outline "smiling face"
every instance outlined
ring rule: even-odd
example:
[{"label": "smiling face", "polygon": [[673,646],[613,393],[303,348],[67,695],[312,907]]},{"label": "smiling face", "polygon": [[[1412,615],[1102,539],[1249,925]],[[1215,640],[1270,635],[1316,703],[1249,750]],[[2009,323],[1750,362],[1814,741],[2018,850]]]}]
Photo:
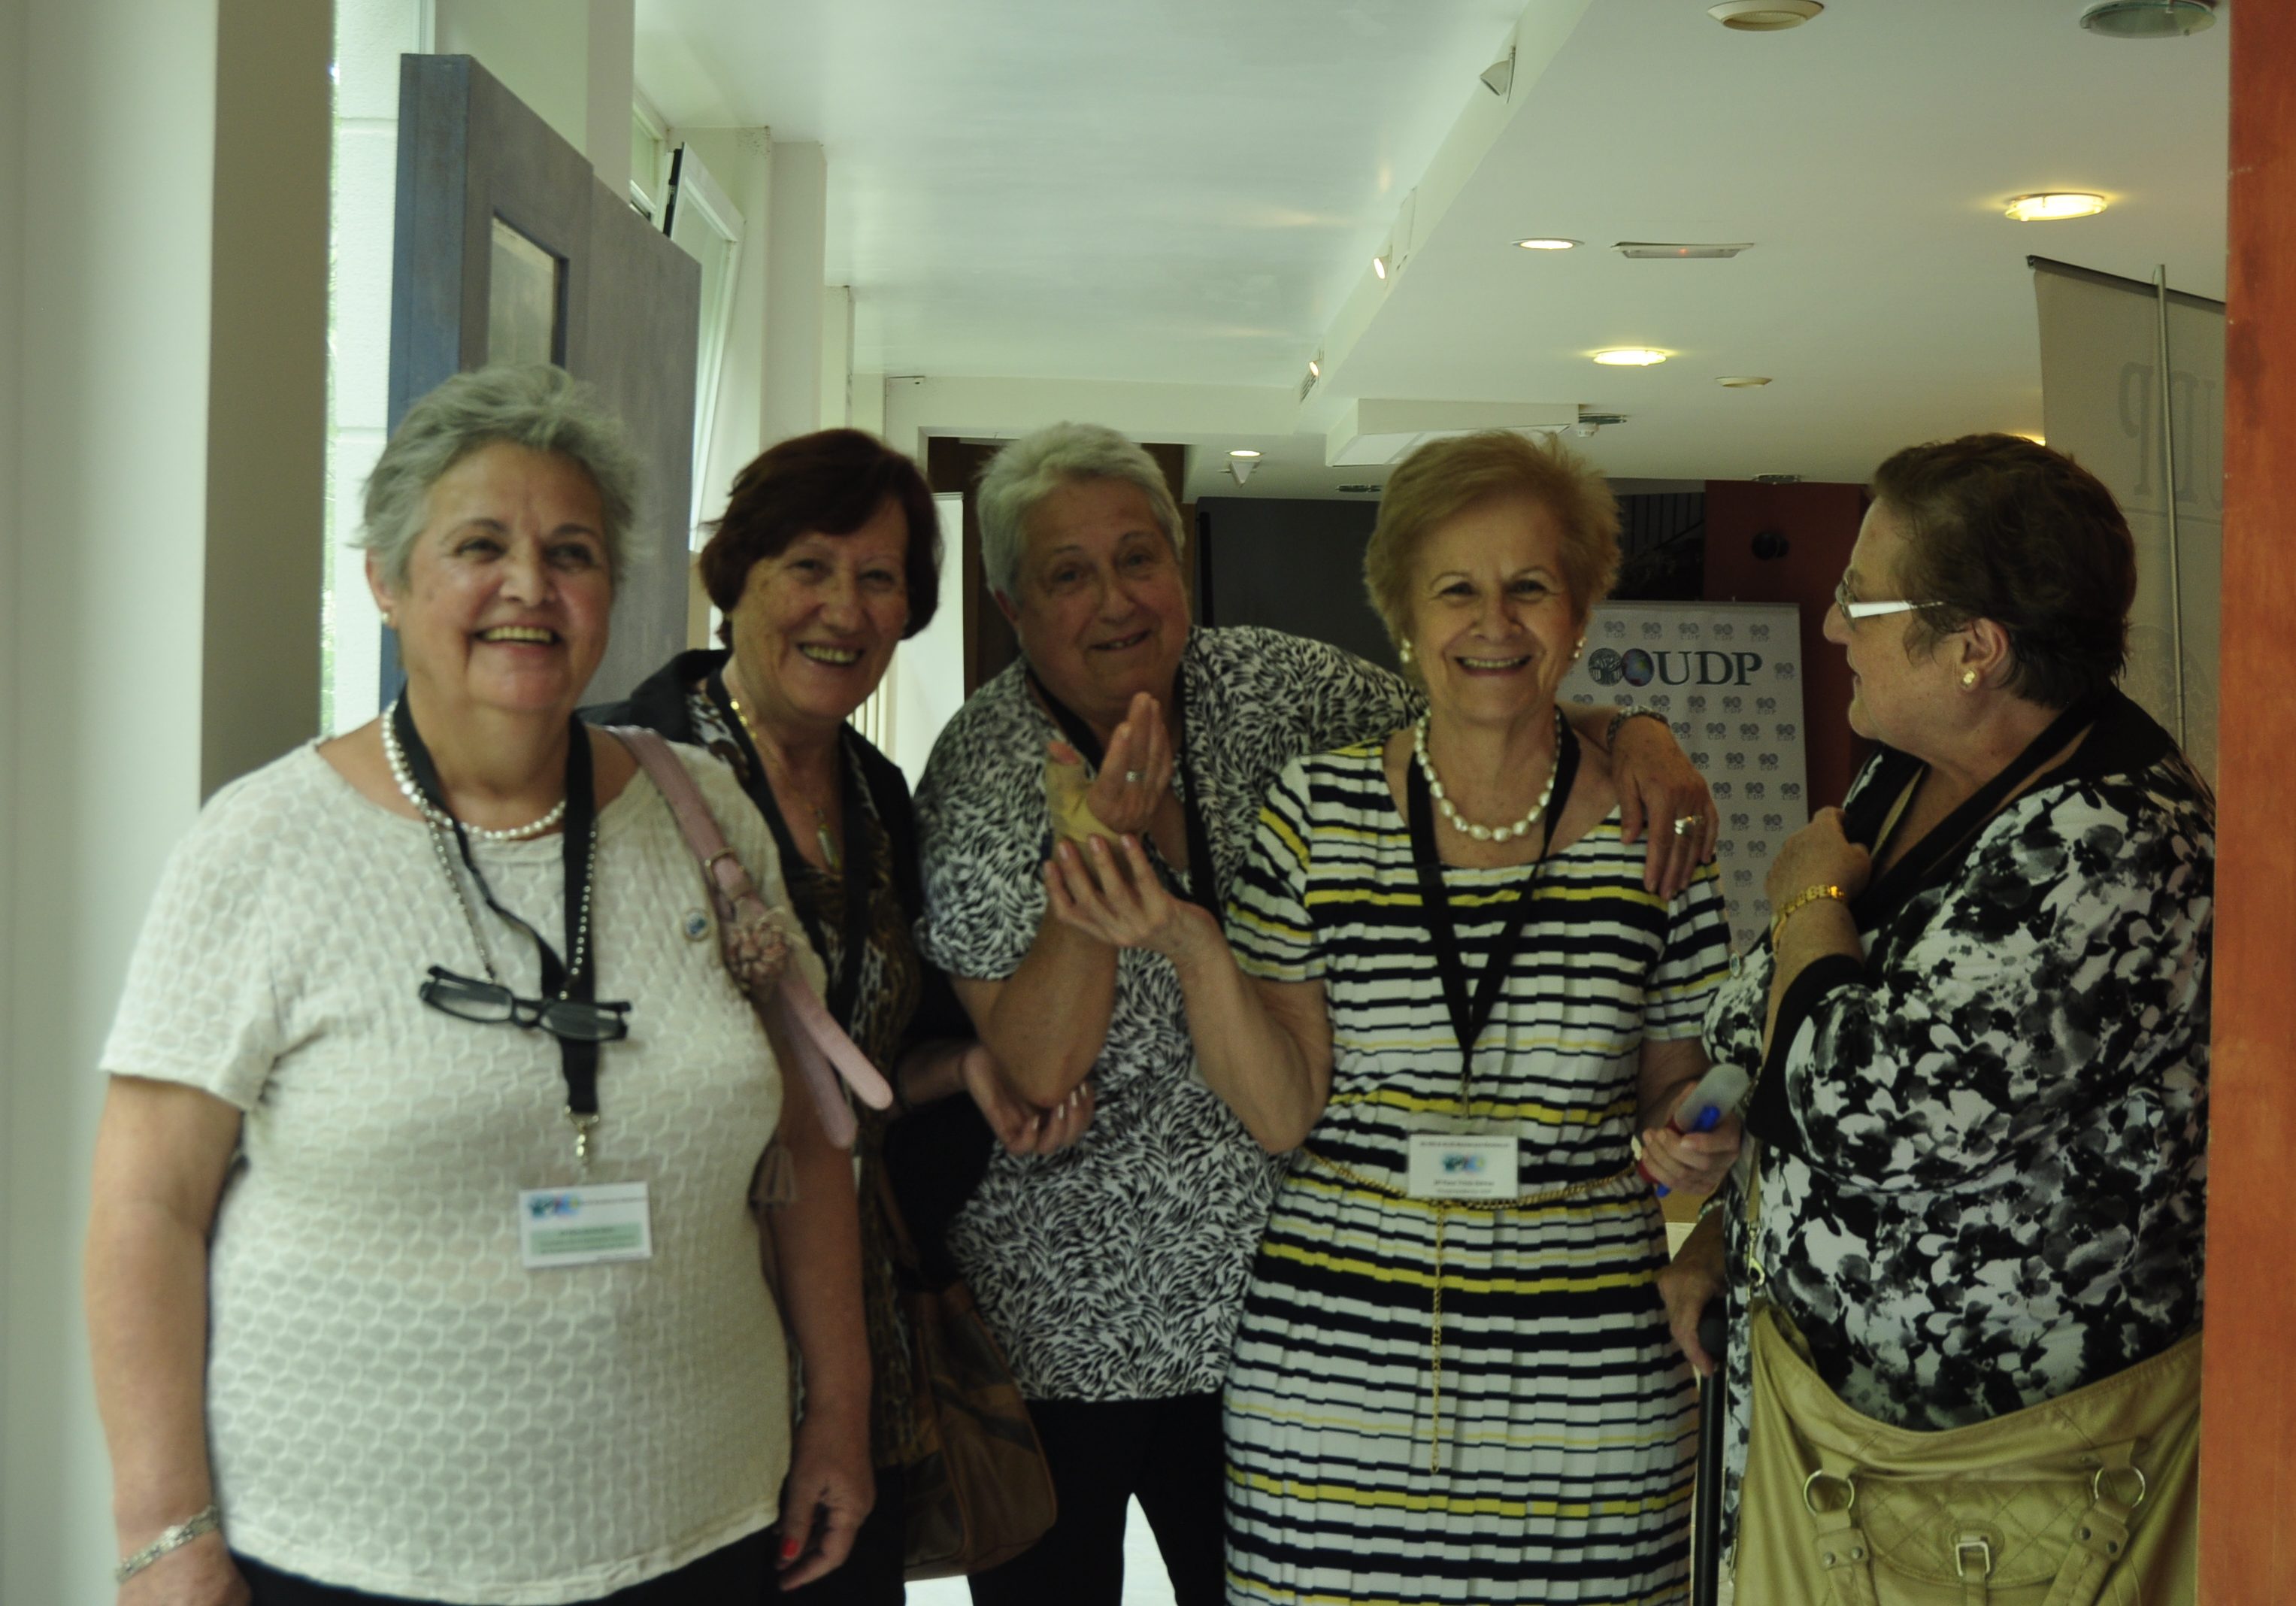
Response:
[{"label": "smiling face", "polygon": [[420,701],[438,709],[476,709],[562,719],[570,714],[605,650],[613,592],[600,498],[587,473],[568,459],[500,441],[471,452],[432,484],[425,498],[426,522],[410,551],[404,586],[387,586],[371,556],[368,578],[379,605],[395,619],[406,673]]},{"label": "smiling face", "polygon": [[1477,504],[1438,525],[1424,537],[1412,562],[1406,633],[1438,718],[1469,724],[1506,723],[1549,710],[1584,629],[1584,612],[1567,592],[1562,559],[1564,532],[1555,514],[1542,502],[1507,496]]},{"label": "smiling face", "polygon": [[[1824,635],[1843,649],[1853,679],[1849,720],[1857,734],[1917,755],[1930,750],[1928,736],[1939,714],[1948,712],[1956,687],[1948,653],[1939,651],[1907,651],[1906,636],[1918,615],[1909,610],[1849,621],[1838,607],[1827,609]],[[1886,503],[1875,501],[1866,513],[1842,584],[1849,600],[1858,602],[1896,601],[1905,596],[1898,577],[1908,541],[1902,520]]]},{"label": "smiling face", "polygon": [[1125,480],[1097,479],[1064,483],[1039,501],[1030,514],[1013,597],[998,596],[1030,665],[1055,697],[1103,731],[1121,720],[1133,695],[1144,690],[1168,707],[1189,627],[1188,605],[1177,560],[1144,492]]},{"label": "smiling face", "polygon": [[770,729],[795,737],[839,725],[878,687],[907,624],[909,610],[905,564],[909,534],[902,506],[889,497],[863,526],[845,535],[802,532],[779,553],[751,565],[741,596],[727,617],[740,693],[757,703],[750,711]]}]

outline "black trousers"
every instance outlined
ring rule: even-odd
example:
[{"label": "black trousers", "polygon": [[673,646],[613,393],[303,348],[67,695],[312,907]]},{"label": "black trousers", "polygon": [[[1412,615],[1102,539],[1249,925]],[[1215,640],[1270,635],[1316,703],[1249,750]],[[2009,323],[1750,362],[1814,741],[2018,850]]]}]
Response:
[{"label": "black trousers", "polygon": [[[769,1528],[747,1536],[672,1572],[602,1597],[586,1606],[758,1606],[775,1598],[776,1534]],[[327,1585],[275,1569],[237,1554],[234,1558],[251,1592],[253,1606],[435,1606],[435,1602],[418,1602]]]},{"label": "black trousers", "polygon": [[1123,1589],[1123,1545],[1129,1499],[1136,1495],[1157,1539],[1179,1606],[1220,1606],[1224,1600],[1224,1456],[1219,1396],[1205,1394],[1156,1400],[1107,1402],[1029,1401],[1029,1408],[1052,1472],[1058,1504],[1058,1519],[1044,1538],[1020,1558],[969,1579],[974,1606],[1120,1606]]}]

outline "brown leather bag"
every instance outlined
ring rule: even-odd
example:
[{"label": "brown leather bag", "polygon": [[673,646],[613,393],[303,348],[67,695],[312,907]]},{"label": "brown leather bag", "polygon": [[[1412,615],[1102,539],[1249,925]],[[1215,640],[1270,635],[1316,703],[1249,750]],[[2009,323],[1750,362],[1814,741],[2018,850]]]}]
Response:
[{"label": "brown leather bag", "polygon": [[962,1280],[930,1287],[882,1168],[877,1183],[893,1248],[896,1282],[910,1345],[919,1451],[905,1466],[905,1578],[916,1580],[960,1576],[993,1568],[1024,1553],[1051,1528],[1057,1512],[1050,1469],[1012,1372]]}]

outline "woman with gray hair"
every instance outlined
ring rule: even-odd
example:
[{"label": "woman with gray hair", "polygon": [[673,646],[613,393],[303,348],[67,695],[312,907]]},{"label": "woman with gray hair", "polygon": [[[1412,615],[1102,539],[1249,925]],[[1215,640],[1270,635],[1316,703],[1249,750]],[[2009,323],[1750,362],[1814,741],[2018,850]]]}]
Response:
[{"label": "woman with gray hair", "polygon": [[[1133,835],[1172,893],[1217,914],[1242,865],[1270,783],[1292,758],[1388,733],[1416,711],[1404,682],[1333,647],[1267,628],[1191,626],[1177,507],[1152,458],[1112,430],[1071,422],[1009,445],[986,471],[978,495],[988,583],[1019,637],[1021,659],[974,693],[938,742],[917,797],[927,914],[920,933],[926,956],[947,971],[983,1041],[1023,1099],[1054,1109],[1091,1083],[1096,1115],[1075,1147],[1050,1157],[999,1153],[951,1233],[952,1247],[1029,1399],[1059,1491],[1059,1520],[1029,1553],[971,1580],[976,1602],[1118,1602],[1127,1503],[1136,1495],[1154,1530],[1182,1606],[1224,1598],[1221,1390],[1251,1261],[1283,1160],[1267,1153],[1194,1069],[1180,983],[1168,958],[1091,937],[1050,912],[1047,856],[1068,868],[1110,864],[1111,840]],[[1647,881],[1671,897],[1707,851],[1708,794],[1658,721],[1633,720],[1614,758],[1629,817],[1685,820],[1681,832],[1653,835]],[[1588,711],[1587,738],[1607,747],[1611,714]]]},{"label": "woman with gray hair", "polygon": [[[636,480],[619,426],[559,370],[503,368],[458,375],[411,408],[369,479],[361,541],[374,595],[400,641],[406,690],[381,720],[299,749],[220,791],[172,856],[144,930],[102,1066],[111,1079],[97,1144],[86,1282],[97,1395],[112,1454],[121,1602],[749,1602],[836,1566],[871,1498],[854,1194],[847,1165],[721,959],[711,900],[671,809],[619,740],[578,724],[574,707],[603,652]],[[772,839],[723,766],[691,750],[681,757],[816,987],[820,969],[791,914]],[[761,1278],[746,1184],[777,1129],[797,1171],[796,1201],[774,1220],[791,1336],[807,1364],[807,1414],[792,1438],[783,1323]]]}]

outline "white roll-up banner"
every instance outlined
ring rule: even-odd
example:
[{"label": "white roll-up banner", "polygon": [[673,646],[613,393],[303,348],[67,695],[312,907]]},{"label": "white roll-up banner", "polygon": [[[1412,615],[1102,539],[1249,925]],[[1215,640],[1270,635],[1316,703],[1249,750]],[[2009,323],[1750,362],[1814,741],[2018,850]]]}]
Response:
[{"label": "white roll-up banner", "polygon": [[[2213,781],[2216,766],[2223,465],[2225,315],[2223,303],[2173,291],[2166,295],[2169,382],[2164,433],[2161,375],[2161,295],[2154,284],[2030,257],[2038,305],[2045,438],[2098,476],[2120,503],[2136,544],[2138,578],[2124,689],[2175,734],[2202,774]],[[2172,550],[2168,461],[2174,458],[2175,539]],[[2184,668],[2180,711],[2174,644],[2180,639]]]},{"label": "white roll-up banner", "polygon": [[1612,707],[1645,706],[1665,714],[1677,740],[1710,783],[1719,811],[1718,864],[1735,951],[1743,953],[1766,930],[1771,911],[1764,889],[1768,870],[1784,839],[1808,822],[1799,610],[1793,604],[1615,602],[1596,606],[1587,625],[1586,653],[1566,676],[1556,695],[1564,703]]}]

